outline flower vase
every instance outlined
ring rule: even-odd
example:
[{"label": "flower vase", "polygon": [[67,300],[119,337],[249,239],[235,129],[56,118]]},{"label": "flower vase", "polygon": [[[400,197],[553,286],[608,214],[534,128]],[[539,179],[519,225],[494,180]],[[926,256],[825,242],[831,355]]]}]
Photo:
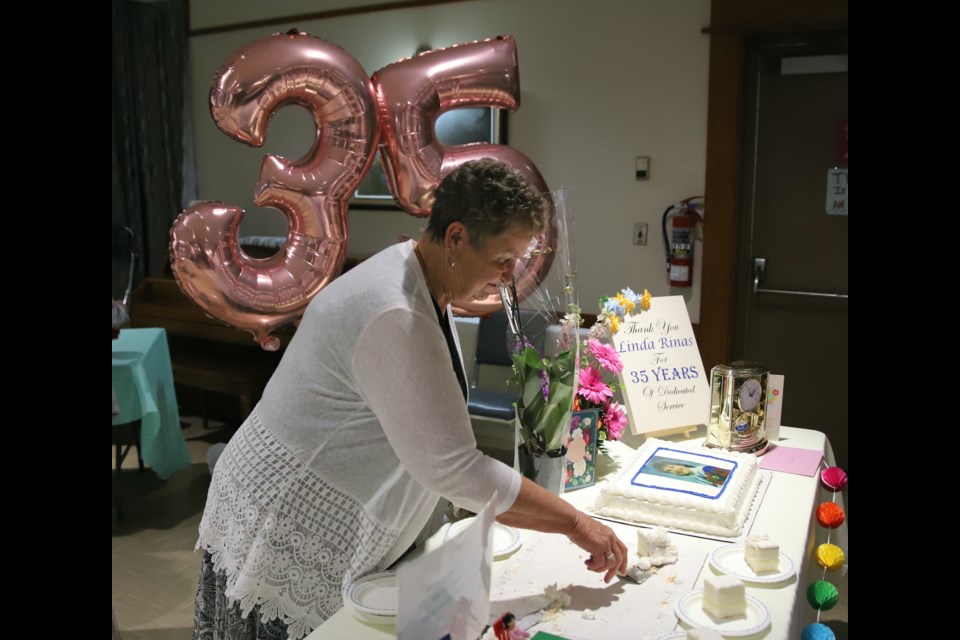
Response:
[{"label": "flower vase", "polygon": [[566,476],[566,447],[546,452],[541,455],[532,455],[524,444],[520,444],[518,448],[518,461],[520,473],[556,496],[563,494]]}]

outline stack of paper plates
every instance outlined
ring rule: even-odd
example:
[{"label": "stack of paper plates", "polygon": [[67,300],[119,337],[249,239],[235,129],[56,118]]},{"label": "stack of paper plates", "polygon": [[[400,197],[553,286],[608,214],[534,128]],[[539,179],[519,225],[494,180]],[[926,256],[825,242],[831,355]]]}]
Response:
[{"label": "stack of paper plates", "polygon": [[345,591],[344,601],[355,617],[365,622],[384,625],[395,625],[396,621],[398,602],[397,577],[394,571],[365,575],[349,585]]}]

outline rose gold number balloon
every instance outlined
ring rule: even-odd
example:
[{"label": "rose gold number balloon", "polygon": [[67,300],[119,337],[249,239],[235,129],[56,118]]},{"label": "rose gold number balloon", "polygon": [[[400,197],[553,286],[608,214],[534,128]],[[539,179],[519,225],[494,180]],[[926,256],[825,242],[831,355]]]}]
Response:
[{"label": "rose gold number balloon", "polygon": [[[434,130],[435,119],[450,109],[461,107],[489,107],[515,110],[519,108],[519,75],[515,40],[507,35],[493,39],[469,43],[431,51],[397,62],[377,71],[372,77],[379,113],[382,136],[381,155],[389,188],[402,208],[410,214],[421,217],[430,216],[434,199],[434,191],[444,176],[464,162],[483,157],[493,157],[523,173],[537,189],[545,193],[548,189],[542,175],[525,155],[507,146],[482,143],[447,146],[437,140]],[[518,268],[517,296],[523,299],[549,271],[556,242],[555,213],[551,205],[548,227],[537,241],[544,250],[536,252]],[[457,301],[453,307],[459,315],[485,315],[502,307],[498,294],[479,301]]]},{"label": "rose gold number balloon", "polygon": [[252,259],[241,250],[236,234],[244,210],[218,202],[203,202],[187,209],[177,218],[171,231],[172,269],[183,291],[207,313],[238,328],[250,331],[265,350],[277,350],[280,341],[269,332],[300,318],[309,300],[341,272],[347,242],[347,202],[372,162],[379,134],[372,84],[363,68],[345,49],[295,30],[258,40],[236,51],[215,75],[210,95],[210,110],[218,128],[235,139],[255,147],[263,146],[268,120],[280,106],[293,102],[308,108],[314,120],[316,135],[311,150],[294,163],[272,154],[264,157],[255,194],[256,205],[282,210],[290,226],[287,241],[280,252],[269,259]]}]

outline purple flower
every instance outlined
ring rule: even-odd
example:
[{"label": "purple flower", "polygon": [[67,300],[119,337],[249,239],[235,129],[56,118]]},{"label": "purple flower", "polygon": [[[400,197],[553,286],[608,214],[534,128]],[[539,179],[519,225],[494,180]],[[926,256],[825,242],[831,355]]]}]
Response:
[{"label": "purple flower", "polygon": [[517,336],[511,336],[511,351],[516,354],[520,354],[524,352],[526,346],[533,346],[525,338],[522,342]]},{"label": "purple flower", "polygon": [[541,388],[544,400],[549,400],[549,379],[546,371],[542,369],[538,371],[538,375],[541,381]]}]

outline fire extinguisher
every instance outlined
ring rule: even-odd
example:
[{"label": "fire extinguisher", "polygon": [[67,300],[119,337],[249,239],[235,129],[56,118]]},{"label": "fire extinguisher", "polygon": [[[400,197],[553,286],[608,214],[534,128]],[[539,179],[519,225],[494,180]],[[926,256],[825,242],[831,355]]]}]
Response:
[{"label": "fire extinguisher", "polygon": [[[694,196],[683,200],[678,204],[669,206],[664,212],[662,220],[662,229],[666,258],[666,266],[670,286],[679,287],[692,287],[693,276],[694,242],[696,235],[696,225],[703,222],[702,214],[697,210],[703,208],[702,196]],[[672,218],[672,232],[668,235],[668,221]],[[700,203],[692,203],[697,199],[701,199]]]}]

